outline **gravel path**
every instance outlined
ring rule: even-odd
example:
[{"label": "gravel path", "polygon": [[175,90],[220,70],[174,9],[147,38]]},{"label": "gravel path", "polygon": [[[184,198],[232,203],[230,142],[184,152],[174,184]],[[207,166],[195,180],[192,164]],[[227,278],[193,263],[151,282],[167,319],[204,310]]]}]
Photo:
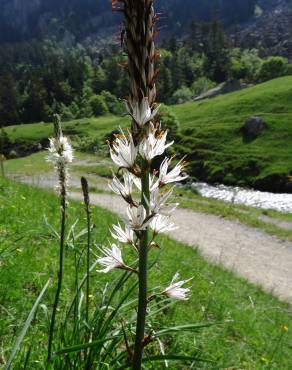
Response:
[{"label": "gravel path", "polygon": [[[287,241],[282,241],[259,230],[248,227],[238,222],[225,219],[214,215],[199,213],[184,209],[178,209],[173,216],[173,221],[180,229],[169,233],[169,236],[174,239],[197,249],[201,255],[210,261],[221,265],[254,283],[260,285],[267,291],[292,304],[292,243]],[[118,197],[114,195],[104,194],[91,194],[91,203],[107,209],[119,215],[125,214],[125,203]],[[46,175],[47,176],[32,181],[32,177],[28,178],[22,177],[17,180],[46,188],[51,188],[55,182],[52,176]],[[70,192],[70,198],[77,200],[82,200],[82,195],[78,192]],[[71,185],[75,186],[79,185],[78,179],[71,179]]]},{"label": "gravel path", "polygon": [[[271,292],[282,299],[292,303],[292,243],[288,242],[283,242],[256,229],[250,228],[234,221],[230,221],[213,215],[198,213],[184,209],[178,209],[173,216],[173,220],[179,227],[179,231],[170,232],[169,236],[174,239],[198,249],[202,256],[215,263],[220,264],[252,282],[260,285],[266,290]],[[91,194],[91,203],[100,206],[120,215],[123,215],[125,211],[125,204],[119,197],[105,194]],[[81,193],[74,192],[69,195],[74,199],[82,200]]]}]

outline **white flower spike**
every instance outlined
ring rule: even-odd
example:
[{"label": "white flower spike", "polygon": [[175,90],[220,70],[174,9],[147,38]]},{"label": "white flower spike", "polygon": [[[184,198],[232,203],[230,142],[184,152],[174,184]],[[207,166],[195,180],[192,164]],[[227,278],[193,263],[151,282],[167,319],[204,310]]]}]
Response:
[{"label": "white flower spike", "polygon": [[188,300],[189,298],[190,288],[182,288],[183,285],[192,280],[192,278],[187,280],[178,281],[180,276],[179,273],[176,273],[173,278],[170,284],[162,293],[162,294],[174,299],[183,300]]},{"label": "white flower spike", "polygon": [[122,243],[129,244],[134,244],[134,233],[132,229],[131,229],[127,226],[125,226],[125,229],[122,228],[119,222],[118,225],[113,225],[113,231],[111,231],[111,233],[112,237]]},{"label": "white flower spike", "polygon": [[127,138],[121,130],[121,135],[118,136],[110,149],[110,154],[112,159],[115,164],[121,168],[131,168],[134,166],[138,150],[135,146],[132,136],[129,132],[129,137]]},{"label": "white flower spike", "polygon": [[72,147],[68,140],[68,138],[64,136],[60,136],[59,138],[51,138],[49,139],[50,143],[48,150],[49,153],[47,157],[47,161],[53,163],[57,168],[58,166],[59,165],[65,165],[72,162],[73,160],[73,152]]}]

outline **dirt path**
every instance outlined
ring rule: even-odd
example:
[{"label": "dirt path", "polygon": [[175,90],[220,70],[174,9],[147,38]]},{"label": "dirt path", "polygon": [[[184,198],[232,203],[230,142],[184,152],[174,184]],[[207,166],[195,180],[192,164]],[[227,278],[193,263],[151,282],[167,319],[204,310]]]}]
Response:
[{"label": "dirt path", "polygon": [[[179,231],[170,232],[169,236],[174,239],[198,249],[201,255],[213,262],[221,264],[225,267],[234,271],[243,277],[254,283],[261,285],[264,289],[272,292],[282,299],[292,303],[292,243],[287,242],[283,242],[260,231],[245,226],[239,223],[221,218],[217,216],[193,212],[185,209],[178,209],[173,216],[173,220],[179,227]],[[100,206],[120,215],[124,215],[125,207],[124,202],[118,197],[105,194],[93,194],[91,198],[92,203]],[[83,198],[80,193],[75,192],[70,194],[73,199],[80,200]]]},{"label": "dirt path", "polygon": [[[254,283],[261,285],[264,289],[271,292],[275,295],[282,299],[292,303],[292,243],[287,241],[282,241],[259,230],[248,227],[235,221],[231,221],[214,215],[199,213],[184,209],[178,209],[173,216],[173,221],[180,229],[169,233],[170,237],[186,244],[194,248],[197,248],[201,255],[210,261],[221,265]],[[119,215],[123,215],[125,211],[125,204],[119,197],[107,194],[91,194],[91,203],[107,209]],[[52,187],[52,181],[39,181],[36,185],[43,187]],[[70,192],[70,198],[77,200],[82,200],[82,195],[78,192]]]}]

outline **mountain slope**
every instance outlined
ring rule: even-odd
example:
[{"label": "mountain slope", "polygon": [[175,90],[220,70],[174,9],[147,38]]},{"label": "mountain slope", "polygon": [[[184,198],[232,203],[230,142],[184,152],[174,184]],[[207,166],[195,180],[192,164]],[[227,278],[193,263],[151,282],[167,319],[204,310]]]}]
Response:
[{"label": "mountain slope", "polygon": [[[31,0],[28,2],[25,0],[0,0],[0,41],[17,41],[36,36],[53,33],[60,37],[69,32],[79,39],[84,38],[92,34],[99,33],[103,34],[111,31],[113,26],[120,22],[120,18],[112,13],[109,0]],[[205,21],[209,20],[217,14],[224,20],[227,25],[243,22],[253,17],[256,0],[210,0],[208,1],[201,0],[157,0],[156,3],[157,10],[163,14],[162,26],[168,33],[184,31],[190,20],[194,18],[198,20]]]},{"label": "mountain slope", "polygon": [[[257,18],[243,26],[240,32],[240,45],[243,47],[253,47],[259,49],[263,55],[282,55],[292,60],[292,30],[291,26],[292,18],[292,1],[290,0],[274,1]],[[263,0],[261,3],[267,5]]]}]

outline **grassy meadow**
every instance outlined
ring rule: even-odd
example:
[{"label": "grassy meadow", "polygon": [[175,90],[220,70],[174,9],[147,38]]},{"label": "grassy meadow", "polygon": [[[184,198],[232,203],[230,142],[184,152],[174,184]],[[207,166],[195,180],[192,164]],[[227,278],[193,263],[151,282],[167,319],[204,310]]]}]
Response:
[{"label": "grassy meadow", "polygon": [[[186,156],[190,163],[189,170],[193,177],[210,182],[220,182],[233,185],[251,186],[268,190],[280,190],[287,182],[287,177],[291,175],[292,152],[288,150],[292,140],[292,76],[280,78],[236,92],[199,102],[193,102],[170,107],[180,122],[180,131],[176,140],[176,152]],[[130,121],[125,117],[109,116],[76,120],[64,123],[64,131],[80,149],[85,150],[89,147],[94,147],[104,155],[106,150],[105,144],[112,131],[119,126],[123,127]],[[25,149],[40,142],[45,142],[52,133],[52,126],[48,123],[31,124],[7,127],[6,131],[10,139],[15,145]],[[251,141],[246,141],[241,131],[246,119],[257,114],[266,121],[268,127],[259,137]],[[81,143],[88,142],[86,147]]]},{"label": "grassy meadow", "polygon": [[[202,357],[211,361],[197,366],[202,369],[220,369],[224,368],[245,369],[289,369],[291,364],[292,330],[292,317],[290,307],[265,292],[219,267],[211,265],[202,259],[195,250],[162,236],[160,240],[161,250],[155,253],[160,255],[159,267],[154,267],[151,272],[151,286],[165,286],[176,271],[180,271],[183,278],[194,276],[191,300],[187,302],[179,302],[169,309],[166,316],[159,319],[166,324],[201,323],[215,324],[199,331],[194,335],[185,335],[169,343],[169,347],[190,354],[199,352]],[[17,335],[39,292],[49,277],[54,281],[57,259],[58,246],[49,224],[56,228],[58,224],[59,205],[57,197],[54,193],[1,179],[0,211],[0,260],[1,266],[0,295],[0,339],[2,362],[8,355]],[[33,344],[33,350],[28,369],[39,369],[41,361],[46,353],[46,338],[47,332],[46,309],[51,309],[53,281],[42,302],[44,306],[38,311],[37,316],[25,339],[25,345]],[[92,207],[92,219],[96,226],[93,232],[97,244],[105,243],[109,235],[108,226],[118,218],[114,215],[97,207]],[[65,293],[73,284],[73,254],[69,244],[66,248],[65,267],[65,283],[63,292],[61,309],[66,306]],[[92,271],[92,306],[98,303],[100,290],[111,277]],[[77,230],[82,230],[85,226],[83,208],[81,204],[70,201],[68,225],[78,219]],[[187,369],[182,365],[170,365],[171,369]],[[81,246],[86,240],[80,239]]]}]

